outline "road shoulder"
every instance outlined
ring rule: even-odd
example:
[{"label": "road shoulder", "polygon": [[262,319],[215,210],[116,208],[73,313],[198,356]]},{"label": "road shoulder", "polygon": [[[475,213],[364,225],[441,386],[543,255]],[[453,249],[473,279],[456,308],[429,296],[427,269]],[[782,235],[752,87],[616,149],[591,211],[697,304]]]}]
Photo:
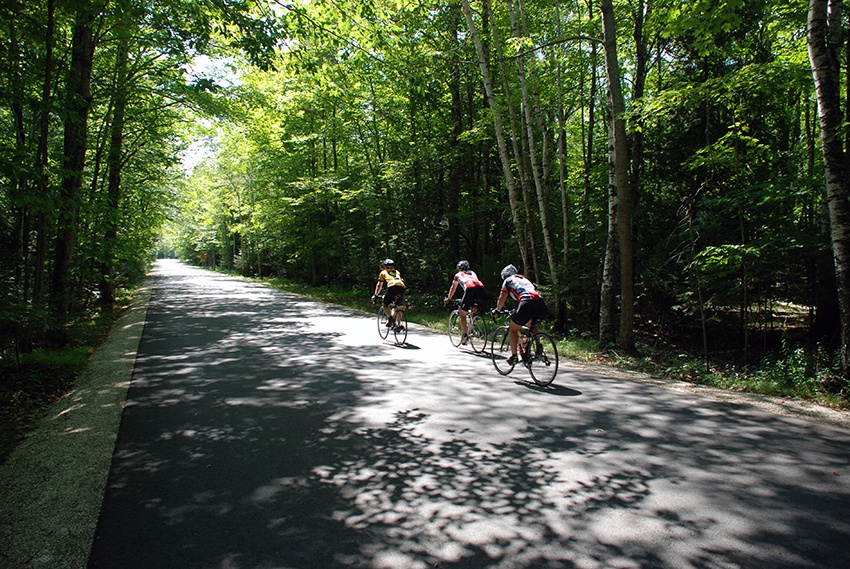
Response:
[{"label": "road shoulder", "polygon": [[130,308],[114,325],[106,341],[95,351],[73,390],[51,407],[36,429],[20,444],[0,467],[0,544],[0,566],[9,569],[86,568],[122,413],[151,294],[152,279],[148,278],[134,296]]},{"label": "road shoulder", "polygon": [[850,411],[837,410],[807,401],[742,392],[738,392],[714,388],[681,381],[675,381],[655,378],[643,373],[626,371],[603,365],[570,360],[567,365],[575,368],[610,377],[614,377],[644,384],[648,386],[678,391],[737,405],[745,405],[776,414],[829,425],[850,430]]}]

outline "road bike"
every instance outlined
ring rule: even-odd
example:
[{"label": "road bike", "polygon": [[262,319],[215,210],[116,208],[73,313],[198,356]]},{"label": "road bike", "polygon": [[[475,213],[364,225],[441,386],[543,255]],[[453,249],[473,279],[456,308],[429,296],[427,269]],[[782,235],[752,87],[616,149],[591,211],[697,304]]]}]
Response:
[{"label": "road bike", "polygon": [[377,296],[376,301],[379,305],[377,313],[377,320],[378,332],[381,338],[386,340],[392,330],[396,344],[404,344],[406,340],[408,326],[402,307],[397,307],[394,301],[389,304],[391,316],[388,316],[383,309],[383,296]]},{"label": "road bike", "polygon": [[[559,361],[557,346],[554,340],[549,334],[542,332],[535,333],[526,326],[522,326],[518,340],[518,362],[510,362],[511,352],[508,325],[502,325],[495,330],[492,337],[490,346],[492,359],[495,369],[502,375],[507,375],[511,373],[519,362],[527,368],[534,382],[541,386],[547,386],[551,384],[557,374]],[[503,310],[492,314],[502,314],[509,317],[515,312]]]},{"label": "road bike", "polygon": [[[467,339],[470,346],[475,353],[483,353],[487,347],[488,332],[486,320],[477,313],[477,303],[466,313],[467,325]],[[448,302],[455,304],[456,308],[450,313],[448,323],[448,332],[450,340],[453,346],[458,347],[463,343],[462,332],[459,309],[461,303],[461,299],[453,299]]]}]

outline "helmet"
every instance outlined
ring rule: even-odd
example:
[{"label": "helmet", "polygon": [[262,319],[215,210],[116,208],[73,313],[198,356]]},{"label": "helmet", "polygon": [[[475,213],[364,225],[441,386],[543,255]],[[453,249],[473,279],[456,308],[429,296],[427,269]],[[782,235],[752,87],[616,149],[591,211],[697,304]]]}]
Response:
[{"label": "helmet", "polygon": [[470,265],[468,261],[464,260],[462,260],[457,263],[457,269],[462,271],[466,271],[470,269]]},{"label": "helmet", "polygon": [[388,258],[384,261],[383,262],[383,266],[394,266],[394,264],[395,264],[393,260]]},{"label": "helmet", "polygon": [[511,264],[509,264],[502,269],[501,274],[501,279],[506,279],[510,276],[517,274],[517,270],[515,266]]}]

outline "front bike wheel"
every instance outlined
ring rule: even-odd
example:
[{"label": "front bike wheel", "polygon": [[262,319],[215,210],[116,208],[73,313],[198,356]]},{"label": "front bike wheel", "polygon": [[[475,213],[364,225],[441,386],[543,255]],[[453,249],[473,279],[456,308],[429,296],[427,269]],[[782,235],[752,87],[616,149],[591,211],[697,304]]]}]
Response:
[{"label": "front bike wheel", "polygon": [[508,359],[511,355],[508,326],[501,326],[495,331],[492,338],[491,347],[491,355],[494,366],[500,375],[508,375],[514,368],[514,364],[509,363]]},{"label": "front bike wheel", "polygon": [[448,332],[451,343],[454,347],[458,347],[460,344],[462,335],[459,314],[458,310],[453,310],[449,316],[448,325]]},{"label": "front bike wheel", "polygon": [[472,317],[468,332],[469,343],[475,353],[483,353],[487,346],[487,340],[488,334],[487,325],[485,319],[477,315]]},{"label": "front bike wheel", "polygon": [[542,386],[547,386],[551,384],[557,374],[559,362],[557,347],[552,337],[545,333],[540,333],[533,336],[531,344],[528,348],[532,351],[528,356],[528,368],[534,382]]},{"label": "front bike wheel", "polygon": [[407,334],[407,322],[403,310],[397,310],[396,317],[396,321],[398,324],[394,329],[395,340],[397,344],[404,344],[406,340]]},{"label": "front bike wheel", "polygon": [[387,339],[390,329],[388,325],[390,322],[390,318],[385,313],[382,306],[378,307],[377,319],[378,333],[383,340]]}]

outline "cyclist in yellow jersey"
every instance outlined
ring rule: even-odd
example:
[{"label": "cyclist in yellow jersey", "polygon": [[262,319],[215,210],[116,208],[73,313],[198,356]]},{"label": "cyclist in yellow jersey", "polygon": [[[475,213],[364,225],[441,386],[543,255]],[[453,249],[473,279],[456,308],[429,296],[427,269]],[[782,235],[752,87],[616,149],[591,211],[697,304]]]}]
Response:
[{"label": "cyclist in yellow jersey", "polygon": [[[387,259],[382,263],[383,269],[379,275],[375,290],[371,300],[373,305],[385,282],[387,285],[387,290],[383,299],[383,311],[390,318],[392,315],[389,305],[394,302],[397,307],[402,307],[404,300],[405,284],[392,259]],[[391,320],[388,324],[396,327],[400,327],[400,322]],[[397,314],[395,318],[400,319],[400,314]]]}]

